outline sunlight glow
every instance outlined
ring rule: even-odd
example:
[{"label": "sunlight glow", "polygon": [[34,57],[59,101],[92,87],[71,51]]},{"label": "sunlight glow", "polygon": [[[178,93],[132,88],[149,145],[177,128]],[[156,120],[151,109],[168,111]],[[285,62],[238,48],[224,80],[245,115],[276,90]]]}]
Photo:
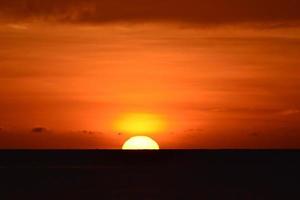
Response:
[{"label": "sunlight glow", "polygon": [[128,114],[122,117],[119,121],[117,125],[117,129],[122,132],[132,134],[149,134],[156,133],[162,131],[163,127],[164,127],[163,120],[159,117],[157,115],[142,113],[134,113],[132,114]]}]

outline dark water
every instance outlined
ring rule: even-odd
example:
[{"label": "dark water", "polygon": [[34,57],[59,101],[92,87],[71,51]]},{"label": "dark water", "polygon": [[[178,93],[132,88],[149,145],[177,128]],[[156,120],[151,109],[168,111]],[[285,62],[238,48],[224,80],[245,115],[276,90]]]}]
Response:
[{"label": "dark water", "polygon": [[171,150],[149,151],[125,151],[69,150],[59,150],[55,151],[0,151],[0,200],[29,199],[62,199],[66,200],[81,199],[127,199],[131,200],[164,199],[197,199],[201,200],[212,199],[234,199],[239,200],[256,199],[260,200],[271,199],[300,199],[300,151],[266,151],[224,150],[209,151],[205,150]]}]

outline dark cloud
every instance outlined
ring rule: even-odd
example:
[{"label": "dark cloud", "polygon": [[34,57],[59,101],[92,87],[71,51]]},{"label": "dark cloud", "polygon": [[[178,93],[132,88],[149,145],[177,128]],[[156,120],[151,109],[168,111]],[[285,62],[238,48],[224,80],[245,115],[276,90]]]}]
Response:
[{"label": "dark cloud", "polygon": [[252,22],[277,22],[281,26],[286,22],[298,21],[300,18],[299,6],[300,8],[300,1],[296,0],[210,0],[180,0],[176,1],[172,0],[113,0],[43,0],[0,0],[0,15],[3,20],[19,21],[26,20],[45,20],[78,23],[94,23],[117,22],[135,22],[158,21],[169,21],[202,24],[210,24]]},{"label": "dark cloud", "polygon": [[188,129],[183,132],[187,133],[200,133],[204,131],[202,128],[190,128],[192,129]]},{"label": "dark cloud", "polygon": [[94,132],[92,131],[86,130],[82,130],[82,133],[87,134],[94,134]]},{"label": "dark cloud", "polygon": [[251,131],[250,136],[256,137],[260,135],[260,133],[258,132],[252,132]]},{"label": "dark cloud", "polygon": [[49,130],[47,128],[43,127],[34,127],[31,131],[35,133],[41,133],[46,132]]},{"label": "dark cloud", "polygon": [[82,130],[81,132],[85,134],[91,135],[96,134],[104,134],[101,132],[94,131],[88,130]]},{"label": "dark cloud", "polygon": [[89,135],[85,134],[80,131],[65,132],[51,131],[51,134],[38,134],[34,131],[28,132],[20,130],[10,130],[6,132],[9,134],[0,134],[0,149],[84,149],[109,148],[113,148],[113,147],[117,148],[121,145],[117,142],[113,141],[109,137],[102,135]]}]

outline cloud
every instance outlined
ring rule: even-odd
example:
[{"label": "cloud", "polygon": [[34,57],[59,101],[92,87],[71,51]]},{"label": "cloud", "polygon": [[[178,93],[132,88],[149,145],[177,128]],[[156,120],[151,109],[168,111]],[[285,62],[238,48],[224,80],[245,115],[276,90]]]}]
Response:
[{"label": "cloud", "polygon": [[29,28],[25,25],[21,24],[8,24],[7,26],[12,29],[17,30],[26,30]]},{"label": "cloud", "polygon": [[87,130],[82,130],[81,132],[84,134],[92,135],[95,134],[103,134],[102,132]]},{"label": "cloud", "polygon": [[35,133],[41,133],[46,132],[49,130],[47,128],[41,127],[34,127],[31,131]]},{"label": "cloud", "polygon": [[300,114],[300,110],[296,109],[286,109],[288,110],[284,110],[280,112],[280,114],[286,116]]},{"label": "cloud", "polygon": [[249,135],[255,137],[257,137],[261,134],[258,132],[254,131],[249,134]]},{"label": "cloud", "polygon": [[185,129],[184,133],[190,133],[195,134],[196,133],[200,133],[204,131],[202,128],[191,128],[186,130]]},{"label": "cloud", "polygon": [[80,131],[61,131],[51,130],[51,134],[36,134],[38,133],[48,131],[42,127],[33,128],[31,132],[27,132],[23,130],[6,130],[6,134],[0,134],[0,149],[81,149],[112,148],[117,148],[120,146],[119,141],[112,140],[109,134],[91,134],[93,135],[83,133]]},{"label": "cloud", "polygon": [[197,0],[180,0],[176,1],[172,0],[142,0],[84,0],[86,1],[78,0],[22,0],[16,1],[0,0],[0,16],[2,20],[14,21],[33,20],[40,20],[76,23],[96,23],[119,22],[129,22],[166,21],[198,24],[207,25],[233,23],[272,22],[277,23],[281,26],[287,22],[299,21],[300,17],[299,6],[300,8],[300,1],[294,0],[243,0],[205,0],[201,1]]}]

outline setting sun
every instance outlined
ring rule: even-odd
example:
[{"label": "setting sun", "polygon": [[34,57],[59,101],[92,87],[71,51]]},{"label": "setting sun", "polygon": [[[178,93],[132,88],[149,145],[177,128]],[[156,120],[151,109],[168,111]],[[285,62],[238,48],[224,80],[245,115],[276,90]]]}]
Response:
[{"label": "setting sun", "polygon": [[150,137],[144,136],[134,136],[136,137],[132,137],[125,142],[122,147],[123,150],[157,150],[159,149],[159,145],[152,139]]}]

